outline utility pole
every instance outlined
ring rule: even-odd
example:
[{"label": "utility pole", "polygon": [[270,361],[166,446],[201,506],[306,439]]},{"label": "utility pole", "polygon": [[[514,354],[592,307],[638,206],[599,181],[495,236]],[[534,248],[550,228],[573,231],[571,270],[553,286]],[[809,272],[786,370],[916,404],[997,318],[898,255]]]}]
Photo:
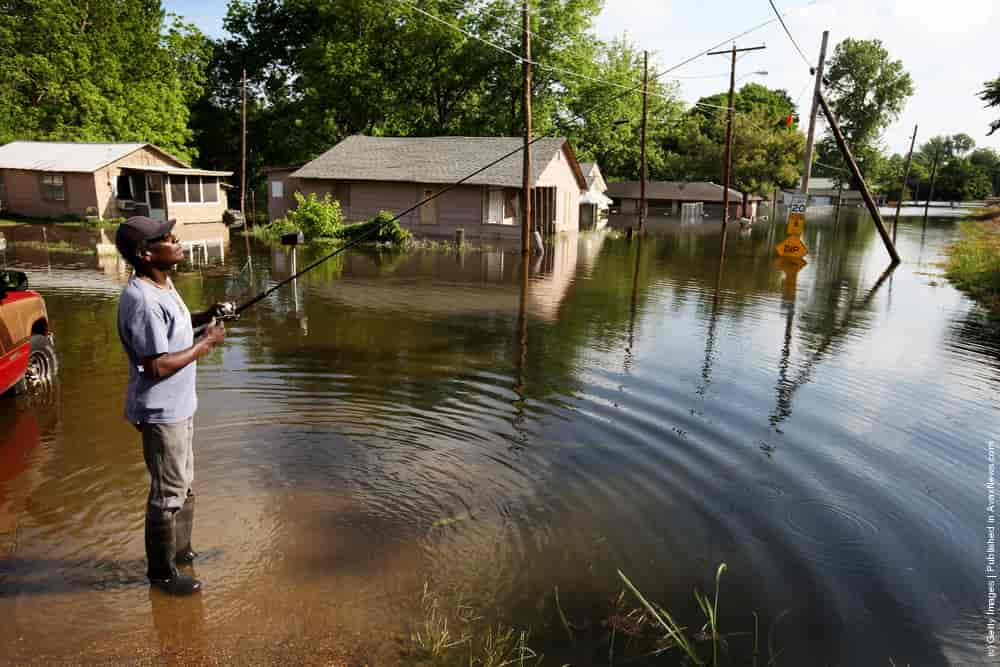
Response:
[{"label": "utility pole", "polygon": [[936,177],[936,173],[938,165],[940,153],[940,147],[935,153],[930,180],[928,195],[925,203],[924,218],[925,220],[927,218],[929,205],[932,198]]},{"label": "utility pole", "polygon": [[736,53],[763,50],[765,46],[741,48],[737,49],[735,42],[730,50],[710,52],[706,55],[731,55],[731,68],[730,85],[728,98],[726,142],[724,154],[724,162],[723,166],[724,180],[722,227],[722,239],[723,249],[726,239],[726,226],[729,214],[729,192],[731,184],[731,175],[733,132],[735,81],[735,73]]},{"label": "utility pole", "polygon": [[246,188],[246,71],[244,67],[242,74],[242,121],[241,144],[241,152],[242,156],[241,171],[240,211],[244,218],[243,222],[245,230],[247,225],[245,212]]},{"label": "utility pole", "polygon": [[829,31],[823,31],[819,58],[815,73],[814,93],[807,135],[807,140],[804,159],[804,167],[801,182],[801,193],[808,196],[808,188],[811,172],[814,148],[814,140],[817,114],[819,106],[819,97],[821,93],[822,80],[828,41]]},{"label": "utility pole", "polygon": [[640,208],[639,212],[638,225],[640,232],[643,230],[647,212],[647,208],[646,187],[648,178],[647,165],[647,125],[648,103],[648,51],[644,51],[643,82],[642,114],[641,137],[641,173],[640,196]]},{"label": "utility pole", "polygon": [[532,171],[530,147],[531,139],[531,56],[529,0],[523,0],[522,17],[522,40],[523,136],[524,145],[523,152],[522,205],[522,252],[526,263],[531,251],[532,217]]},{"label": "utility pole", "polygon": [[905,163],[904,172],[900,194],[894,217],[892,233],[893,244],[896,240],[897,227],[902,201],[905,194],[906,186],[908,179],[918,126],[915,125],[911,140],[911,144],[907,158]]},{"label": "utility pole", "polygon": [[892,260],[893,265],[900,263],[900,257],[886,229],[883,221],[862,174],[856,162],[836,119],[821,91],[817,96],[822,109],[840,150],[853,176],[858,183],[861,193],[875,224],[881,238]]}]

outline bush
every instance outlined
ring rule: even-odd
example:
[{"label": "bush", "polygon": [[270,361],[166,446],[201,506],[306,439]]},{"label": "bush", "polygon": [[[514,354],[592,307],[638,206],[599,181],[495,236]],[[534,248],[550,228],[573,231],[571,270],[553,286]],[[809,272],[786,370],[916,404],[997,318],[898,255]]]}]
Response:
[{"label": "bush", "polygon": [[329,194],[324,195],[322,200],[318,199],[315,193],[310,193],[307,198],[297,191],[294,195],[296,202],[296,208],[289,211],[286,217],[275,222],[272,226],[282,224],[286,226],[290,223],[294,228],[287,231],[302,231],[307,239],[311,240],[323,237],[336,237],[343,226],[343,217],[339,202],[331,198]]},{"label": "bush", "polygon": [[[392,212],[383,210],[378,213],[374,218],[368,221],[347,225],[341,229],[337,236],[347,241],[351,241],[363,236],[366,242],[385,244],[396,246],[405,246],[411,238],[410,232],[402,227]],[[381,227],[377,233],[372,230],[377,227]]]}]

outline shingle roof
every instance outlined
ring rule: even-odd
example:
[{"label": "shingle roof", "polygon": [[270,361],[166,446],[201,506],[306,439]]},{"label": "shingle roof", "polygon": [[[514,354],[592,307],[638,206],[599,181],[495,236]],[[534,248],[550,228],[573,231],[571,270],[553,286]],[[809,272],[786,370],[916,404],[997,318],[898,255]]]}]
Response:
[{"label": "shingle roof", "polygon": [[[677,200],[711,202],[723,202],[724,187],[711,182],[675,182],[651,181],[647,182],[646,193],[647,199]],[[639,199],[641,182],[636,181],[614,182],[608,184],[607,196],[622,199]],[[730,187],[730,199],[739,202],[744,194]]]},{"label": "shingle roof", "polygon": [[[483,166],[521,147],[523,139],[516,137],[373,137],[354,135],[342,141],[292,174],[293,178],[353,180],[429,183],[455,183]],[[522,162],[519,151],[510,157],[464,182],[469,184],[520,187],[522,183]],[[533,179],[537,179],[566,143],[564,138],[540,139],[531,146]],[[573,156],[569,164],[580,182],[586,182]]]},{"label": "shingle roof", "polygon": [[57,142],[16,141],[0,146],[0,168],[42,171],[73,172],[92,172],[150,144],[142,142],[120,143],[91,143]]}]

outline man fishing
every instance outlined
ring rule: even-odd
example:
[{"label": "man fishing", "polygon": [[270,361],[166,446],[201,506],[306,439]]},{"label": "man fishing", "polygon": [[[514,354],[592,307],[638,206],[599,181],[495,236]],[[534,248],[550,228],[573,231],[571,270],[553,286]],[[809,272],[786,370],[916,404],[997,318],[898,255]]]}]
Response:
[{"label": "man fishing", "polygon": [[[196,362],[225,341],[225,328],[218,318],[232,314],[233,304],[217,304],[207,311],[191,315],[167,273],[184,259],[182,246],[172,232],[175,221],[159,221],[139,216],[127,219],[117,230],[116,245],[123,258],[135,269],[121,294],[118,309],[118,333],[130,365],[124,416],[142,434],[143,456],[151,479],[145,518],[145,545],[148,564],[147,575],[151,584],[170,594],[187,595],[200,591],[201,582],[178,571],[176,563],[190,563],[197,555],[190,546],[194,515],[193,472],[193,419],[196,409]],[[195,340],[194,329],[205,325],[204,334]]]}]

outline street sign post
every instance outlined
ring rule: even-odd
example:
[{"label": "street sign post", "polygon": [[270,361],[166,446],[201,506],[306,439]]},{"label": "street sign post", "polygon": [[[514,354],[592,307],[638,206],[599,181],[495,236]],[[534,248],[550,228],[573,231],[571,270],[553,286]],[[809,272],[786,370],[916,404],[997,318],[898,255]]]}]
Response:
[{"label": "street sign post", "polygon": [[787,238],[775,247],[777,253],[783,257],[802,258],[808,253],[808,249],[801,238],[805,223],[805,214],[807,203],[807,195],[801,194],[795,194],[790,202],[786,228]]}]

